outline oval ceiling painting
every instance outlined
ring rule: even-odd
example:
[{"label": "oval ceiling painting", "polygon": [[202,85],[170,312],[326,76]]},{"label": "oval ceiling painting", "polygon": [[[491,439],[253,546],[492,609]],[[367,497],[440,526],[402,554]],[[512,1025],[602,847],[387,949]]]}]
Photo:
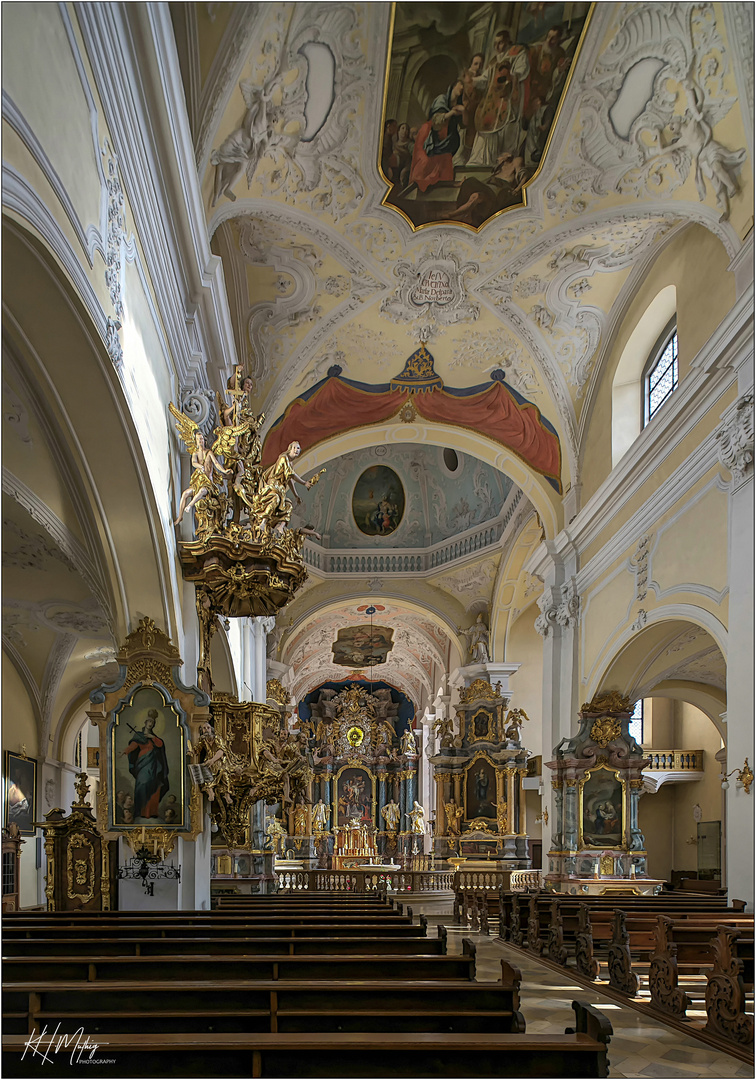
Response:
[{"label": "oval ceiling painting", "polygon": [[389,535],[397,529],[403,517],[405,506],[405,495],[403,486],[397,474],[389,467],[382,465],[374,465],[364,471],[357,481],[352,498],[352,510],[355,522],[362,533],[371,536]]}]

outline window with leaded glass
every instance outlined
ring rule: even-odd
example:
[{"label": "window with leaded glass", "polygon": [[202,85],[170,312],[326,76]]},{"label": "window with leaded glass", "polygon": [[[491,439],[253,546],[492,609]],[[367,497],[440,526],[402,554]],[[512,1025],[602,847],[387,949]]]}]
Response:
[{"label": "window with leaded glass", "polygon": [[629,735],[634,738],[640,746],[643,741],[643,700],[639,699],[635,704],[629,723]]},{"label": "window with leaded glass", "polygon": [[675,322],[667,328],[653,351],[644,371],[644,427],[678,386],[678,340]]}]

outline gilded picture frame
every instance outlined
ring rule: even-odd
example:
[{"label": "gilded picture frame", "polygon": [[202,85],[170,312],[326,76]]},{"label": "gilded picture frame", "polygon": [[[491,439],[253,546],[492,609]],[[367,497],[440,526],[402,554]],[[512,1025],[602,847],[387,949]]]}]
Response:
[{"label": "gilded picture frame", "polygon": [[37,811],[37,760],[11,751],[6,751],[4,765],[4,820],[6,829],[10,824],[17,824],[21,836],[34,836]]},{"label": "gilded picture frame", "polygon": [[[596,4],[498,5],[424,4],[422,26],[418,20],[417,5],[392,3],[377,162],[379,173],[388,186],[381,203],[398,212],[415,231],[437,224],[453,224],[477,233],[500,214],[528,205],[528,188],[540,174],[554,136]],[[498,171],[504,153],[508,153],[513,172]]]},{"label": "gilded picture frame", "polygon": [[478,817],[496,823],[497,771],[494,762],[485,752],[479,751],[465,768],[463,790],[464,821],[467,822]]},{"label": "gilded picture frame", "polygon": [[578,784],[578,848],[582,850],[628,849],[627,836],[627,802],[626,781],[617,770],[602,764],[587,771]]},{"label": "gilded picture frame", "polygon": [[[334,777],[333,788],[332,820],[335,826],[342,827],[351,815],[347,812],[345,799],[348,799],[347,782],[351,780],[356,780],[361,773],[368,778],[370,786],[370,816],[360,815],[360,820],[376,824],[376,776],[367,766],[347,763],[340,768]],[[346,807],[342,813],[341,806]],[[361,804],[366,806],[366,801]],[[363,792],[363,798],[367,793]]]}]

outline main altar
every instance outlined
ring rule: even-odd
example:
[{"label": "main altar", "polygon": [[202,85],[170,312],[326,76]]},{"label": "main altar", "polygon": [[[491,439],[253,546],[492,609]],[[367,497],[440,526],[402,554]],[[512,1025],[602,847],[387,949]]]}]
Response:
[{"label": "main altar", "polygon": [[371,688],[363,682],[350,682],[341,689],[323,688],[310,705],[310,717],[297,719],[293,725],[307,745],[311,772],[307,797],[291,808],[280,825],[287,831],[286,851],[293,849],[296,856],[322,868],[346,869],[379,864],[395,857],[404,862],[422,850],[424,819],[418,823],[417,804],[418,782],[417,767],[421,746],[421,733],[399,717],[399,705],[389,688]]}]

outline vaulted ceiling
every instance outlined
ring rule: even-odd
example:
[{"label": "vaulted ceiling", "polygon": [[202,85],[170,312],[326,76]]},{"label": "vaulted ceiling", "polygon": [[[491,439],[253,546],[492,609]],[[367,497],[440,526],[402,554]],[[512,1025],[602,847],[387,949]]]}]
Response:
[{"label": "vaulted ceiling", "polygon": [[[223,264],[238,355],[248,368],[268,426],[337,365],[348,379],[372,385],[389,383],[421,340],[426,341],[443,384],[463,389],[485,383],[496,370],[555,427],[562,449],[562,490],[578,485],[581,442],[616,327],[655,256],[679,231],[696,223],[713,233],[732,256],[746,230],[753,181],[744,169],[737,184],[746,196],[734,210],[716,177],[717,160],[743,161],[752,123],[736,102],[747,98],[733,55],[743,49],[734,12],[698,4],[595,5],[540,168],[526,190],[526,205],[503,211],[478,230],[450,223],[417,229],[384,201],[389,188],[379,166],[392,7],[386,3],[173,4],[171,5],[212,246]],[[327,481],[301,510],[301,522],[313,523],[326,540],[308,545],[312,580],[288,613],[284,654],[317,669],[322,658],[306,634],[322,637],[343,624],[369,578],[374,590],[444,614],[449,640],[459,645],[453,626],[493,603],[499,565],[516,537],[500,532],[486,551],[462,551],[445,575],[405,578],[373,567],[328,561],[334,549],[372,552],[427,547],[467,528],[480,513],[501,518],[513,481],[480,461],[466,461],[467,493],[457,489],[438,463],[443,445],[414,449],[397,436],[383,457],[384,433],[319,458],[329,469]],[[525,5],[404,4],[397,24],[404,48],[416,41],[432,60],[452,34],[458,55],[481,48],[479,27],[515,26]],[[399,469],[409,502],[403,523],[390,537],[360,535],[349,504],[360,470],[377,461]],[[415,305],[409,289],[443,258],[450,269],[452,303]],[[490,509],[478,511],[474,478],[483,476],[493,499]],[[418,686],[419,672],[407,649],[403,677]],[[308,615],[322,605],[336,605],[325,625]],[[526,498],[515,526],[521,531],[534,513]],[[702,155],[703,120],[717,136]]]}]

